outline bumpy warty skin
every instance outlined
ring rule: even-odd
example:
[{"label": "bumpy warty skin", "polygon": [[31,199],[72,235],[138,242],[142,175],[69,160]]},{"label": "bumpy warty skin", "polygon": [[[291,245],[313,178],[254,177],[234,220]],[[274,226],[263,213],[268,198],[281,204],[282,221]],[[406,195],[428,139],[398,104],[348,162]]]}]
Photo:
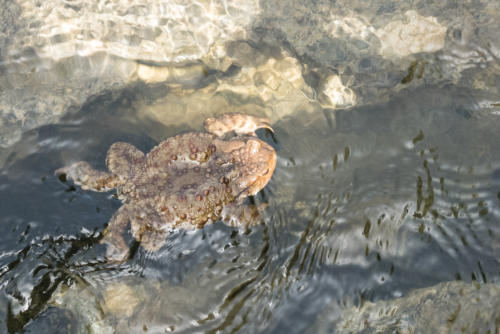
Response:
[{"label": "bumpy warty skin", "polygon": [[[127,258],[129,249],[123,238],[123,233],[130,222],[132,235],[147,250],[156,251],[164,244],[167,231],[172,228],[195,229],[220,220],[232,226],[244,227],[260,222],[259,207],[242,204],[245,197],[254,195],[266,185],[273,174],[276,163],[276,152],[271,146],[255,136],[255,129],[262,127],[269,128],[267,120],[240,114],[228,114],[216,119],[210,119],[209,125],[219,122],[217,135],[205,132],[192,132],[178,135],[167,139],[155,147],[146,155],[130,144],[121,142],[115,143],[108,150],[106,164],[110,173],[94,170],[84,161],[61,169],[55,173],[65,173],[69,179],[86,189],[97,191],[105,191],[115,188],[124,205],[113,216],[104,234],[104,242],[108,244],[108,257],[121,260]],[[228,140],[220,137],[233,130],[238,135]]]}]

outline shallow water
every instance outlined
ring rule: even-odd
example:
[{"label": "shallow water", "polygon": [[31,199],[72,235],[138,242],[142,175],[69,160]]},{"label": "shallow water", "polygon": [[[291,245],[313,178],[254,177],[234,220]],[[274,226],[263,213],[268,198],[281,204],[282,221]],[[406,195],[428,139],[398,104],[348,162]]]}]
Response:
[{"label": "shallow water", "polygon": [[[268,9],[256,19],[249,56],[232,55],[236,65],[231,68],[197,72],[197,67],[160,82],[134,81],[116,88],[90,89],[84,104],[75,103],[57,120],[24,129],[20,140],[0,150],[0,227],[0,332],[50,333],[209,332],[269,333],[406,331],[423,325],[417,321],[425,319],[419,297],[434,288],[449,293],[428,298],[436,307],[426,330],[452,331],[467,323],[469,332],[499,331],[500,233],[500,119],[498,115],[498,85],[500,74],[498,56],[477,60],[473,51],[490,41],[490,55],[499,46],[492,39],[464,40],[460,50],[452,40],[454,25],[448,26],[445,50],[389,60],[366,49],[342,34],[336,40],[325,38],[324,14],[334,5],[314,2],[309,10],[318,12],[311,19],[311,30],[304,30],[303,21],[285,8]],[[268,203],[263,224],[244,231],[216,223],[201,230],[172,232],[159,252],[149,253],[135,244],[133,258],[122,264],[108,264],[99,240],[108,220],[122,204],[113,193],[86,192],[54,176],[54,169],[82,159],[103,170],[107,148],[116,141],[127,141],[146,152],[165,138],[186,131],[200,131],[204,116],[236,109],[270,116],[275,134],[259,130],[258,135],[276,149],[279,160],[272,180],[252,201]],[[302,68],[300,79],[282,89],[266,91],[274,82],[265,79],[270,58],[280,60],[282,51]],[[343,68],[357,99],[340,108],[327,99],[328,76]],[[498,14],[485,3],[469,9],[464,16],[481,26],[483,16]],[[407,11],[407,5],[380,5],[380,16]],[[319,54],[312,51],[321,44],[340,53],[329,59],[324,47]],[[392,308],[403,313],[387,321],[380,316]],[[285,70],[281,82],[289,79],[296,63],[288,62]],[[273,25],[273,15],[281,18],[280,33]],[[256,68],[254,82],[244,80]],[[440,23],[455,22],[443,14]],[[471,321],[466,314],[482,313]],[[332,69],[333,57],[339,65]]]}]

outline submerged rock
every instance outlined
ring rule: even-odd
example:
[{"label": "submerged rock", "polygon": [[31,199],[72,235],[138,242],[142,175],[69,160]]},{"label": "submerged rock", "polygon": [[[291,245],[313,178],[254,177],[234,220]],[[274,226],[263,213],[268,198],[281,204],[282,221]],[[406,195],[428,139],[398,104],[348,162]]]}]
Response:
[{"label": "submerged rock", "polygon": [[414,290],[406,296],[391,300],[383,300],[375,302],[364,302],[361,307],[348,308],[340,313],[339,322],[334,325],[328,321],[328,312],[324,312],[319,318],[313,333],[409,333],[471,333],[475,332],[486,333],[494,333],[498,330],[500,315],[500,287],[495,284],[480,284],[457,281],[441,283],[431,287]]},{"label": "submerged rock", "polygon": [[[140,64],[149,63],[167,64],[173,68],[203,61],[216,68],[229,66],[220,63],[225,54],[224,43],[231,40],[246,38],[248,27],[260,10],[257,0],[234,1],[230,0],[207,1],[203,0],[194,2],[181,0],[145,2],[141,0],[92,2],[78,1],[67,2],[58,0],[41,3],[23,0],[3,6],[0,12],[0,74],[0,146],[8,146],[17,141],[23,132],[42,125],[56,122],[70,110],[78,109],[89,97],[108,91],[121,89],[145,75],[147,79],[154,81],[158,79],[145,72]],[[174,75],[176,81],[190,80],[182,69]]]},{"label": "submerged rock", "polygon": [[343,84],[340,76],[336,75],[332,75],[329,77],[327,77],[324,86],[323,93],[325,97],[323,106],[327,107],[338,108],[342,108],[354,106],[356,103],[356,96],[353,90]]},{"label": "submerged rock", "polygon": [[[51,308],[56,308],[64,312],[73,325],[71,333],[107,334],[115,333],[112,325],[111,318],[107,317],[100,304],[101,300],[100,293],[97,289],[89,285],[78,284],[74,284],[70,286],[64,285],[60,285],[48,303]],[[50,312],[50,307],[45,312]]]},{"label": "submerged rock", "polygon": [[79,1],[66,2],[57,0],[41,4],[23,0],[3,6],[0,15],[0,146],[8,146],[18,140],[23,132],[47,124],[59,121],[64,114],[78,109],[93,96],[120,90],[137,83],[168,86],[169,98],[181,101],[155,101],[155,105],[174,105],[174,109],[165,109],[158,118],[162,120],[168,119],[168,125],[189,123],[190,116],[178,120],[177,114],[199,114],[196,118],[213,115],[208,109],[216,110],[221,103],[232,111],[243,112],[235,109],[265,109],[266,115],[274,121],[287,115],[384,102],[403,89],[429,84],[451,83],[492,93],[485,97],[486,109],[496,104],[497,82],[500,76],[498,26],[499,6],[487,1],[465,4],[422,1],[401,3],[379,0],[371,2],[369,6],[355,1],[339,1],[334,4],[326,0],[300,4],[292,1],[270,2],[223,0],[212,1],[158,0],[145,4],[143,0],[90,3]]},{"label": "submerged rock", "polygon": [[333,4],[326,0],[302,3],[286,0],[278,2],[262,2],[262,13],[255,24],[253,39],[272,43],[281,43],[317,76],[320,82],[325,82],[333,75],[341,76],[342,82],[349,82],[348,88],[355,92],[357,105],[369,104],[388,101],[394,93],[409,86],[414,87],[426,84],[442,84],[452,82],[464,87],[471,88],[471,75],[486,76],[492,67],[498,76],[498,59],[500,43],[497,36],[499,8],[488,1],[480,1],[473,3],[461,3],[433,2],[425,0],[412,2],[372,1],[368,4],[358,1],[337,1]]},{"label": "submerged rock", "polygon": [[136,291],[126,284],[122,282],[115,282],[106,287],[103,295],[103,299],[100,304],[105,312],[112,315],[116,317],[130,317],[141,302],[140,298],[136,295]]},{"label": "submerged rock", "polygon": [[[201,126],[201,120],[205,117],[231,112],[250,114],[265,114],[273,123],[287,116],[303,113],[311,114],[322,110],[323,106],[332,108],[338,106],[340,100],[347,101],[354,103],[353,93],[347,88],[335,92],[334,104],[327,96],[321,103],[316,97],[314,90],[305,80],[303,74],[303,67],[298,60],[286,52],[279,49],[258,49],[245,42],[228,43],[228,62],[234,66],[223,75],[215,75],[213,80],[202,88],[188,89],[175,83],[175,76],[171,70],[166,67],[154,69],[140,65],[144,72],[143,78],[149,78],[150,82],[160,81],[171,88],[165,96],[152,102],[146,101],[136,101],[135,107],[139,114],[170,126],[188,124],[192,127]],[[189,67],[185,71],[192,71],[193,75],[203,76],[202,68]],[[161,136],[155,139],[161,140]]]},{"label": "submerged rock", "polygon": [[424,52],[429,53],[439,51],[444,47],[447,27],[440,25],[436,17],[424,17],[418,14],[418,12],[412,10],[405,13],[407,19],[406,22],[398,20],[390,22],[382,28],[376,30],[375,33],[382,43],[380,52],[383,57],[394,57],[392,56],[404,57],[413,54]]}]

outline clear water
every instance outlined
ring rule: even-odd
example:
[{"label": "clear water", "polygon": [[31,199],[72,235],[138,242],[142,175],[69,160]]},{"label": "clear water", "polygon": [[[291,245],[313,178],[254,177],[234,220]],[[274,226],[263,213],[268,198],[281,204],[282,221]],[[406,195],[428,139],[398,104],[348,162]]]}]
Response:
[{"label": "clear water", "polygon": [[[355,54],[355,59],[366,59],[355,69],[349,57],[337,59],[339,67],[351,67],[359,103],[347,109],[314,106],[311,110],[295,109],[286,115],[273,118],[274,135],[259,131],[259,136],[275,147],[279,158],[271,183],[253,199],[257,202],[268,202],[263,224],[244,232],[218,223],[196,231],[179,231],[169,234],[166,245],[157,253],[148,253],[138,246],[132,259],[124,264],[106,264],[100,233],[121,203],[112,193],[87,192],[59,180],[52,172],[71,161],[84,160],[103,170],[107,148],[115,141],[127,141],[146,152],[164,138],[186,131],[199,131],[204,114],[190,114],[179,121],[177,111],[164,110],[161,122],[156,114],[144,110],[173,105],[183,96],[198,106],[195,93],[227,79],[216,72],[168,86],[133,82],[118,89],[104,89],[71,108],[60,120],[24,131],[20,141],[0,149],[0,332],[53,333],[208,332],[235,333],[374,332],[378,325],[382,333],[424,326],[419,293],[448,282],[458,295],[434,300],[439,327],[429,318],[428,328],[448,328],[467,319],[466,310],[481,311],[484,322],[474,321],[467,330],[493,333],[499,331],[500,233],[500,121],[498,114],[498,85],[500,75],[498,55],[465,69],[459,80],[450,80],[469,52],[469,65],[475,62],[473,52],[498,32],[472,42],[464,42],[460,54],[453,45],[441,53],[410,60],[383,60],[380,56]],[[277,50],[294,50],[300,65],[314,70],[304,74],[306,84],[320,93],[324,72],[333,72],[331,55],[319,54],[315,60],[307,35],[301,44],[294,39],[299,32],[291,28],[298,17],[278,6],[275,12],[265,11],[254,30],[254,48],[270,59]],[[416,320],[385,325],[378,309],[365,316],[369,306],[380,303],[406,310]],[[266,108],[264,101],[219,93],[238,108],[247,103]],[[470,7],[468,14],[493,16],[499,12],[487,3]],[[463,292],[469,285],[486,292],[477,306],[470,306],[475,293]],[[319,18],[335,4],[313,2],[310,10],[317,10]],[[379,7],[390,12],[405,12],[408,8],[388,3]],[[279,16],[281,24],[270,22],[273,15]],[[343,40],[323,41],[330,47]],[[490,40],[491,54],[499,45]],[[277,24],[286,38],[272,29]],[[272,47],[268,44],[273,37],[278,43]],[[238,75],[229,70],[224,74],[229,77]],[[270,108],[279,106],[275,96]],[[449,26],[447,37],[455,35]]]}]

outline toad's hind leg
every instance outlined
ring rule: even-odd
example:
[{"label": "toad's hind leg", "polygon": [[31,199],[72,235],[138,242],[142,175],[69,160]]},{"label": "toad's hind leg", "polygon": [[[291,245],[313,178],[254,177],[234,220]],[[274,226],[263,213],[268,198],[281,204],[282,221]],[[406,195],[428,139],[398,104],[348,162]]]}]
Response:
[{"label": "toad's hind leg", "polygon": [[110,261],[125,261],[129,256],[129,247],[125,241],[123,235],[128,225],[131,218],[135,214],[136,208],[133,206],[125,204],[121,207],[118,210],[112,217],[107,227],[103,233],[104,236],[101,242],[107,245],[106,257]]},{"label": "toad's hind leg", "polygon": [[122,142],[115,142],[109,149],[107,153],[106,162],[107,167],[112,173],[125,178],[131,178],[133,174],[135,166],[136,166],[144,162],[145,154],[134,146],[130,144]]},{"label": "toad's hind leg", "polygon": [[139,216],[134,216],[131,228],[132,235],[140,244],[145,250],[152,252],[158,251],[166,242],[166,237],[168,232],[166,228],[169,224],[168,222],[174,219],[168,214],[164,214],[163,216],[159,216],[151,207],[148,207],[148,213],[145,213]]},{"label": "toad's hind leg", "polygon": [[130,248],[125,241],[124,234],[130,222],[132,236],[140,243],[142,247],[149,251],[156,251],[164,245],[167,233],[167,230],[163,228],[165,217],[160,217],[149,204],[145,203],[140,205],[124,204],[115,214],[111,219],[108,226],[103,233],[104,237],[101,242],[107,245],[106,258],[110,261],[116,261],[120,262],[126,260],[130,255]]},{"label": "toad's hind leg", "polygon": [[72,180],[76,184],[81,186],[83,190],[104,191],[108,191],[119,186],[122,182],[117,176],[106,172],[95,170],[86,162],[81,161],[68,166],[61,168],[55,171],[55,174],[59,176],[64,176],[68,180]]},{"label": "toad's hind leg", "polygon": [[261,214],[267,206],[267,202],[259,205],[247,204],[233,204],[225,206],[222,212],[221,219],[223,223],[227,225],[232,227],[245,228],[259,224],[263,222],[263,219]]},{"label": "toad's hind leg", "polygon": [[155,252],[159,250],[166,242],[167,230],[163,229],[158,229],[152,228],[148,225],[142,225],[133,232],[133,234],[136,239],[144,249],[151,252]]},{"label": "toad's hind leg", "polygon": [[228,114],[225,114],[217,118],[209,118],[205,120],[204,125],[206,131],[220,137],[229,132],[233,131],[239,135],[249,135],[256,136],[255,131],[260,128],[266,128],[273,131],[269,123],[270,122],[268,118],[261,118],[243,114],[232,113]]}]

